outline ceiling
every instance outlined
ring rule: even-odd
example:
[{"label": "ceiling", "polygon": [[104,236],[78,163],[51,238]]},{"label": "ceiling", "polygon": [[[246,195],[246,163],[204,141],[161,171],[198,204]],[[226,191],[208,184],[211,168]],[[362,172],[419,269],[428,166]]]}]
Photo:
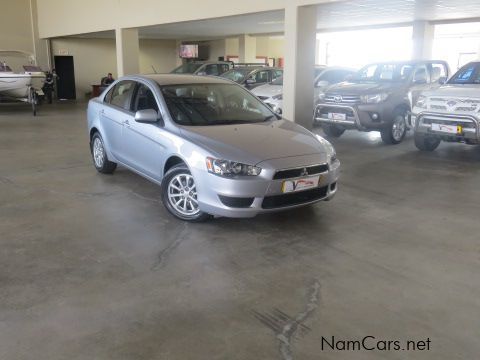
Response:
[{"label": "ceiling", "polygon": [[[358,27],[410,23],[416,20],[443,21],[450,21],[456,19],[480,19],[480,0],[346,0],[317,5],[317,27],[319,31],[332,31]],[[194,40],[205,40],[219,38],[223,38],[240,34],[253,34],[257,35],[280,34],[284,32],[284,11],[281,10],[210,19],[143,27],[139,28],[139,38]],[[105,31],[106,32],[79,35],[82,37],[114,38],[114,31]]]}]

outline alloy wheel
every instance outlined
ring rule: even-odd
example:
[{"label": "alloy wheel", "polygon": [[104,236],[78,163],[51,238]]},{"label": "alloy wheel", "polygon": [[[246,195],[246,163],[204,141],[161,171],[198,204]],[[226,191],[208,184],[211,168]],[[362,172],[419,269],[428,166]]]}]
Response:
[{"label": "alloy wheel", "polygon": [[392,136],[395,141],[401,141],[403,137],[406,130],[405,118],[401,115],[400,115],[395,118],[395,119],[392,125]]},{"label": "alloy wheel", "polygon": [[189,174],[178,174],[171,179],[168,185],[168,200],[173,209],[182,215],[189,216],[196,215],[200,210],[198,204],[196,186],[193,177]]},{"label": "alloy wheel", "polygon": [[98,138],[98,137],[94,139],[93,148],[93,156],[95,164],[97,168],[102,168],[102,167],[104,163],[105,156],[103,144],[100,138]]}]

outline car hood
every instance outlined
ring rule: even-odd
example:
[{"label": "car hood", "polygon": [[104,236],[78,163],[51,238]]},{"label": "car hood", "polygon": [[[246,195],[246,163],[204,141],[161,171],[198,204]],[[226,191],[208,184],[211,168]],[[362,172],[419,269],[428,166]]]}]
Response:
[{"label": "car hood", "polygon": [[272,97],[279,94],[282,94],[283,90],[283,86],[279,85],[275,85],[267,84],[266,85],[262,85],[255,88],[251,91],[251,92],[257,96],[265,96]]},{"label": "car hood", "polygon": [[403,83],[385,83],[363,82],[359,83],[353,82],[342,82],[328,87],[325,91],[329,93],[340,94],[359,95],[375,93],[387,91],[401,87],[402,87]]},{"label": "car hood", "polygon": [[473,84],[459,85],[455,85],[445,85],[441,87],[434,90],[424,92],[421,94],[428,96],[439,96],[447,97],[470,98],[480,98],[480,85]]},{"label": "car hood", "polygon": [[181,128],[182,135],[187,139],[211,152],[213,156],[254,165],[266,160],[305,155],[325,153],[324,145],[318,141],[315,135],[304,128],[290,121],[280,120],[251,124],[200,126],[190,126]]}]

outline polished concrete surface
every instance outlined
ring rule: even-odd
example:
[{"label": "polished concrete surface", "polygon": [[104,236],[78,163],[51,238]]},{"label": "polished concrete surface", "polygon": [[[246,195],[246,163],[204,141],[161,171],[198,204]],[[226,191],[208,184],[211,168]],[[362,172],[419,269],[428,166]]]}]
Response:
[{"label": "polished concrete surface", "polygon": [[[299,210],[241,220],[221,218],[202,224],[186,224],[171,217],[159,202],[158,187],[122,168],[112,176],[98,175],[91,164],[86,133],[85,104],[44,105],[35,119],[25,106],[0,106],[0,359],[182,359],[249,359],[477,359],[480,352],[480,147],[444,143],[435,153],[419,153],[410,138],[399,146],[383,146],[377,134],[352,132],[333,142],[344,167],[336,199]],[[322,346],[322,338],[354,341],[370,335],[380,340],[430,340],[430,351],[334,351]]]}]

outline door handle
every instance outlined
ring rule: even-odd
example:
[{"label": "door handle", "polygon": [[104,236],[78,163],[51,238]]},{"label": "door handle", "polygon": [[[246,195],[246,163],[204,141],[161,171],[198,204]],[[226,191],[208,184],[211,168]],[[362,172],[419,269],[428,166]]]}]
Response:
[{"label": "door handle", "polygon": [[100,113],[102,116],[105,112],[105,111],[103,108],[101,111],[100,109]]}]

